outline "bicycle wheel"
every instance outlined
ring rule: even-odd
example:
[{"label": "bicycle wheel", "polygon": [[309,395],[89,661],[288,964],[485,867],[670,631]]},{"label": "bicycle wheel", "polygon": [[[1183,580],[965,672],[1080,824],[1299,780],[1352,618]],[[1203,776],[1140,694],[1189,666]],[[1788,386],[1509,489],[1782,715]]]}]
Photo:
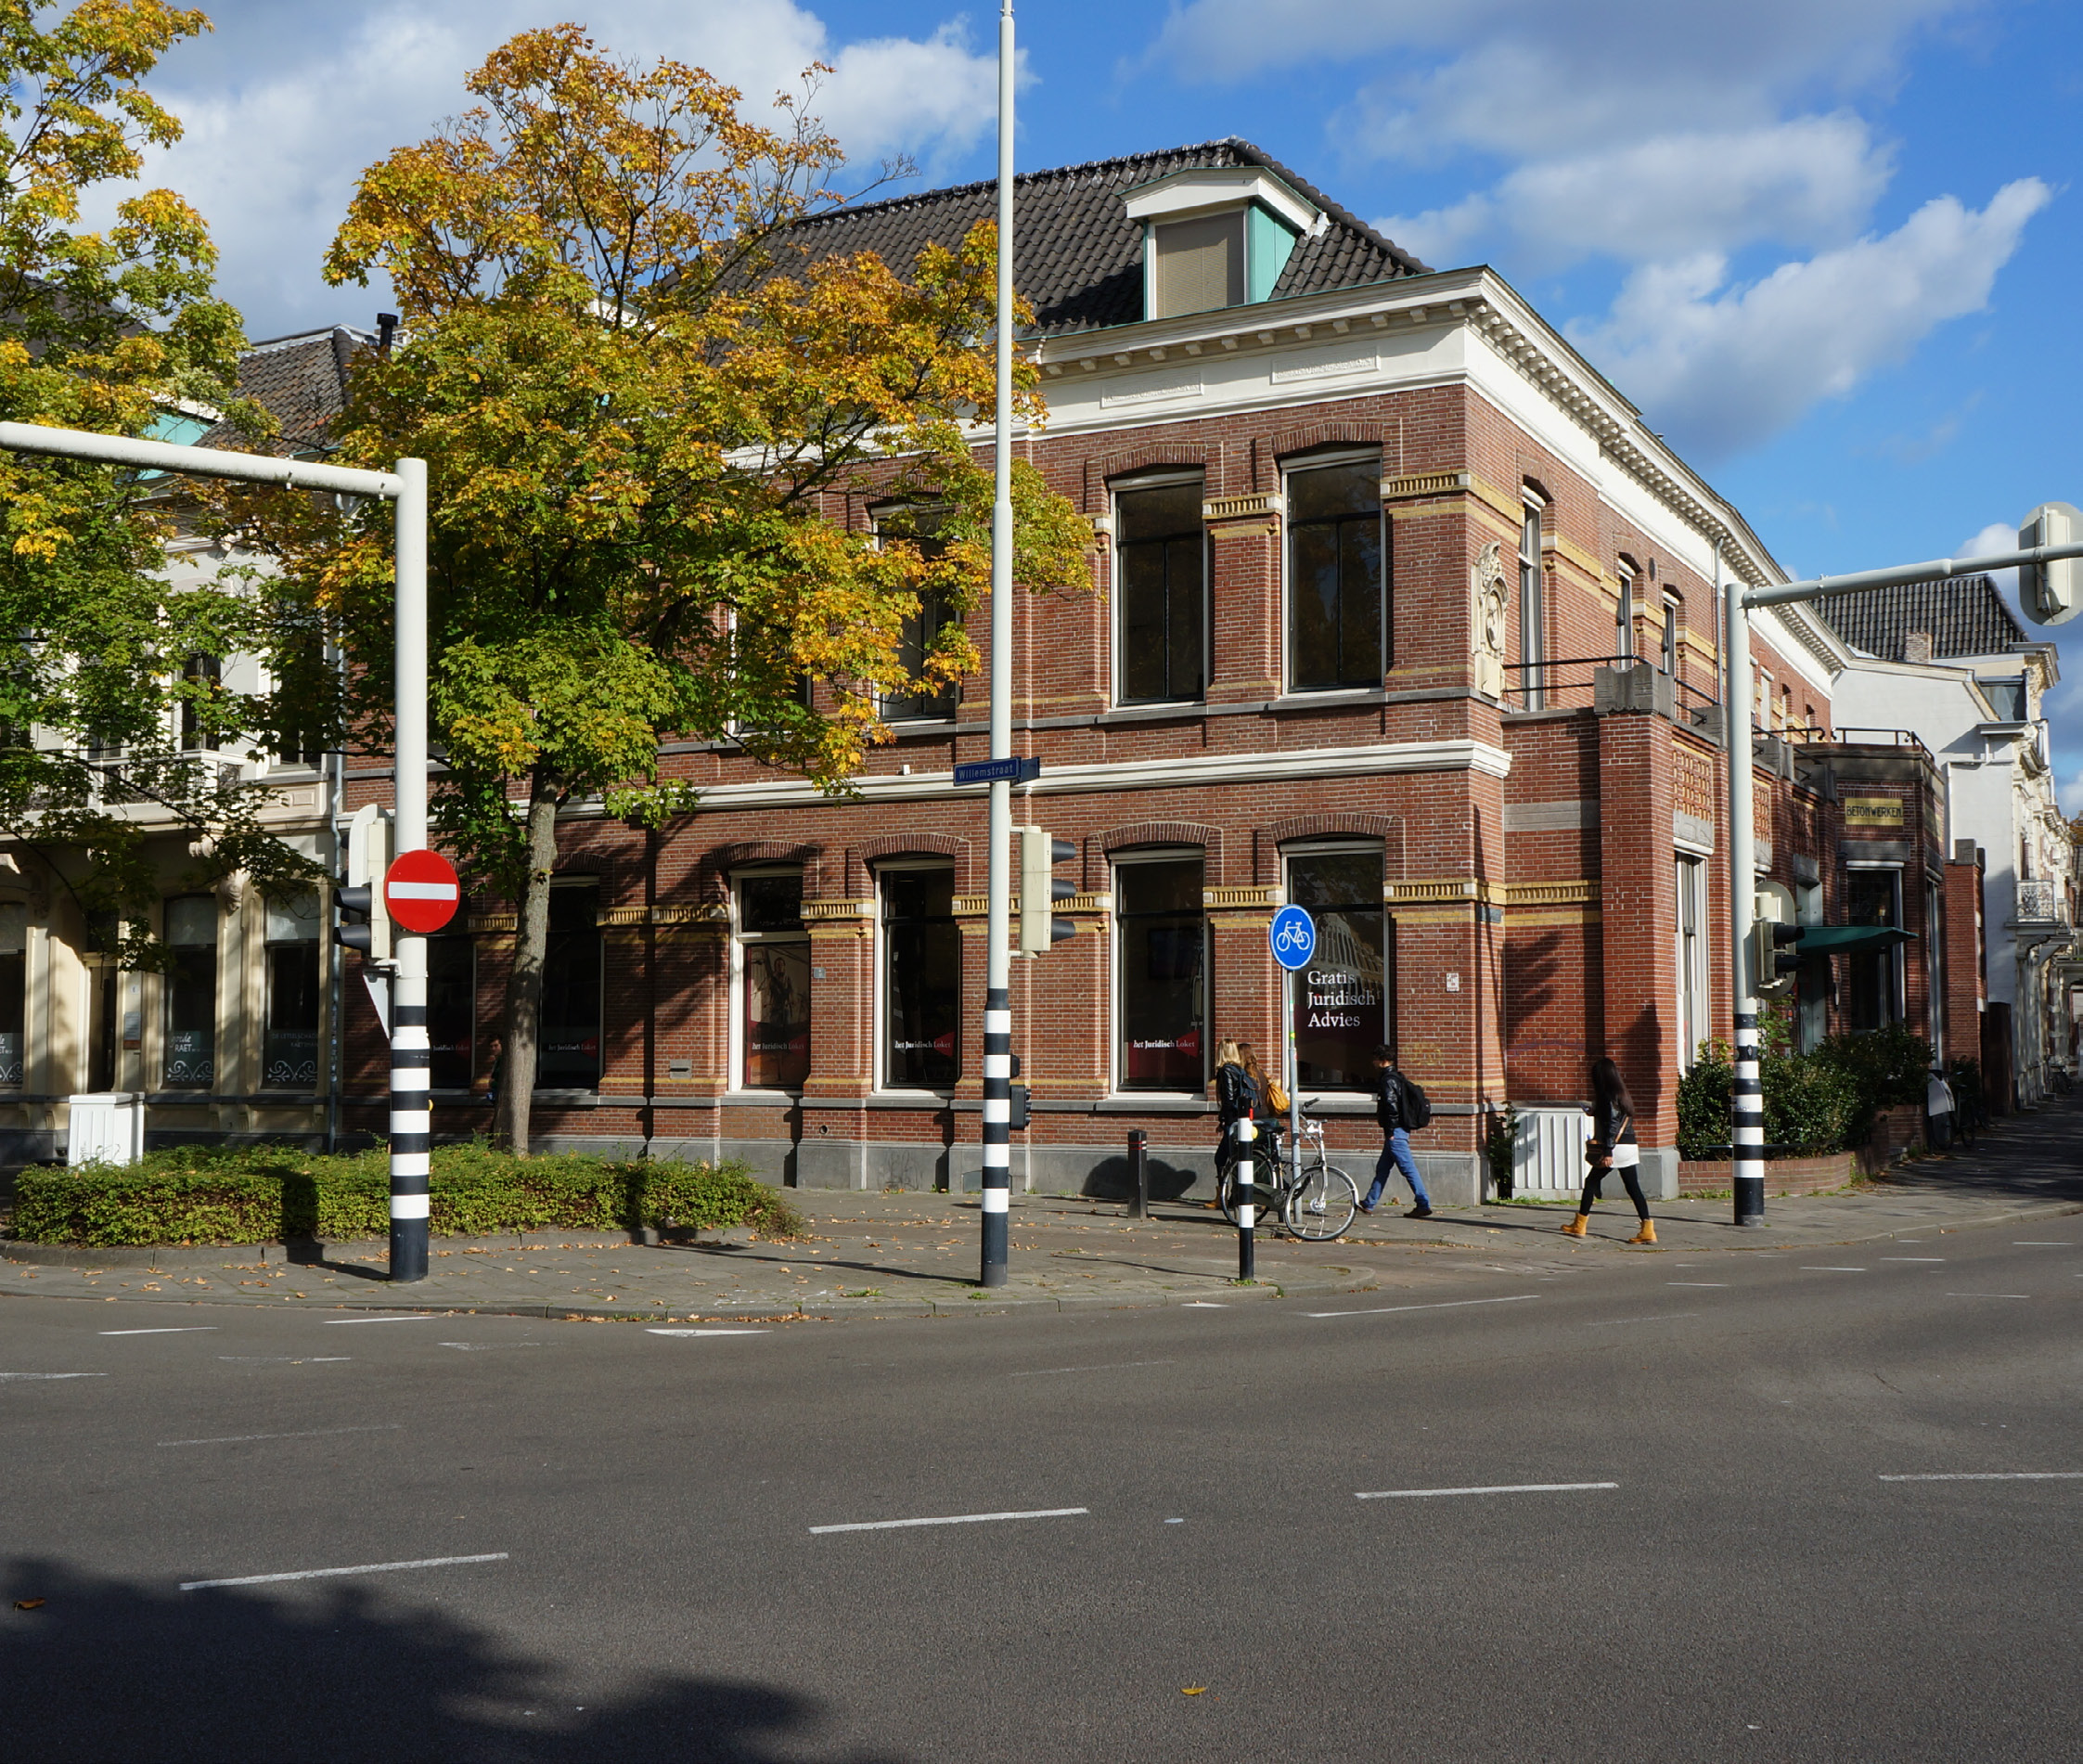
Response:
[{"label": "bicycle wheel", "polygon": [[1299,1238],[1319,1241],[1337,1238],[1349,1229],[1357,1210],[1358,1190],[1350,1176],[1332,1166],[1320,1165],[1305,1169],[1297,1185],[1288,1195],[1285,1221],[1289,1230]]},{"label": "bicycle wheel", "polygon": [[[1254,1211],[1254,1228],[1278,1221],[1279,1191],[1262,1179],[1254,1179],[1253,1190]],[[1233,1226],[1237,1223],[1235,1206],[1237,1187],[1233,1169],[1224,1171],[1218,1179],[1218,1203],[1225,1220]]]}]

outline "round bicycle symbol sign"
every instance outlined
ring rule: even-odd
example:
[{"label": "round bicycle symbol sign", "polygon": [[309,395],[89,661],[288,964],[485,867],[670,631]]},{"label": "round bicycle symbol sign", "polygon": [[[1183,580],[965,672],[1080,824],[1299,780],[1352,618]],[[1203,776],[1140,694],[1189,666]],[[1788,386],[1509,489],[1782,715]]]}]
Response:
[{"label": "round bicycle symbol sign", "polygon": [[1312,918],[1304,908],[1291,905],[1278,909],[1269,927],[1269,942],[1274,959],[1289,972],[1299,970],[1310,960],[1316,946],[1317,934]]}]

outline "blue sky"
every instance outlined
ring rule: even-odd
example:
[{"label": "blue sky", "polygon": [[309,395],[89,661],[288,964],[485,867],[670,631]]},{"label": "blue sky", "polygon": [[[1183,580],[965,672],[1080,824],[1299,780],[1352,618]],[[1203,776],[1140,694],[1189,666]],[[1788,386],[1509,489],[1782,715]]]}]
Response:
[{"label": "blue sky", "polygon": [[[2083,503],[2083,68],[2075,0],[1058,0],[1022,9],[1020,162],[1024,169],[1232,135],[1247,136],[1438,266],[1488,262],[1537,303],[1747,516],[1786,568],[1802,574],[1957,555],[2046,498]],[[512,31],[575,17],[618,51],[687,58],[764,95],[815,58],[833,65],[820,108],[859,161],[908,152],[933,184],[990,174],[996,14],[907,0],[607,0],[591,7],[511,0],[445,0],[444,6],[204,0],[217,31],[169,58],[158,85],[190,131],[153,171],[202,206],[224,248],[223,281],[258,337],[335,321],[369,323],[382,290],[327,290],[316,265],[360,167],[460,107],[460,73]],[[2083,811],[2083,619],[2051,707],[2065,807]]]}]

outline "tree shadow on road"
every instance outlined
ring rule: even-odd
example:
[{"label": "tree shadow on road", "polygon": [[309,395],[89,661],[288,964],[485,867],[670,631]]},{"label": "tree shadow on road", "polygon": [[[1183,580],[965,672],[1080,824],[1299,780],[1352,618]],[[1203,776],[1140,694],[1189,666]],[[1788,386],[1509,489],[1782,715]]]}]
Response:
[{"label": "tree shadow on road", "polygon": [[[753,1764],[813,1758],[827,1764],[901,1764],[898,1752],[816,1747],[830,1713],[815,1700],[761,1682],[664,1675],[598,1702],[552,1662],[526,1657],[493,1633],[440,1610],[405,1609],[362,1583],[326,1583],[324,1591],[224,1588],[193,1592],[85,1574],[56,1562],[23,1559],[7,1567],[0,1612],[0,1668],[7,1756],[23,1760],[222,1760],[238,1758],[367,1764],[417,1759],[437,1764],[595,1764],[624,1758]],[[14,1602],[39,1598],[41,1608],[18,1612]]]}]

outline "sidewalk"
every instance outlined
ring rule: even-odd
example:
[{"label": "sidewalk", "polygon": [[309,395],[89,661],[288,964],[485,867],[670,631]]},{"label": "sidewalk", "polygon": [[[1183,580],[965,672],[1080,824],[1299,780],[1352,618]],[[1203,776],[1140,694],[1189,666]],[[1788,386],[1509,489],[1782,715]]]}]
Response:
[{"label": "sidewalk", "polygon": [[174,1250],[123,1255],[9,1245],[0,1266],[0,1295],[142,1299],[402,1310],[466,1310],[559,1318],[638,1318],[649,1320],[976,1315],[1190,1304],[1234,1306],[1270,1298],[1426,1289],[1482,1270],[1504,1273],[1578,1272],[1614,1255],[1817,1248],[2083,1213],[2083,1101],[2064,1100],[1984,1137],[1975,1152],[1900,1167],[1893,1178],[1836,1194],[1771,1201],[1764,1230],[1734,1228],[1727,1199],[1657,1204],[1658,1249],[1624,1247],[1635,1223],[1624,1199],[1602,1204],[1582,1243],[1559,1235],[1567,1206],[1504,1204],[1445,1211],[1422,1222],[1383,1210],[1334,1243],[1304,1244],[1261,1230],[1255,1286],[1238,1286],[1236,1232],[1204,1206],[1158,1204],[1150,1221],[1130,1221],[1120,1203],[1028,1194],[1013,1198],[1009,1284],[986,1294],[977,1287],[980,1215],[973,1196],[796,1191],[790,1197],[812,1222],[805,1240],[648,1246],[578,1235],[435,1242],[428,1280],[395,1289],[385,1281],[382,1243],[328,1245],[318,1264],[285,1263],[282,1247]]}]

